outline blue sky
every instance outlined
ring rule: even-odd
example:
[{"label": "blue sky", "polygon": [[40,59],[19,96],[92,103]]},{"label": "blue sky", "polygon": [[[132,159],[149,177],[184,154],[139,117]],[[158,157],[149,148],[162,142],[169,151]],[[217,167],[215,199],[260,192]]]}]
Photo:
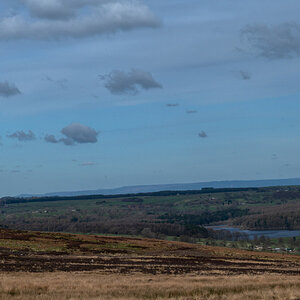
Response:
[{"label": "blue sky", "polygon": [[0,195],[91,189],[129,185],[190,182],[217,180],[283,178],[299,177],[300,120],[299,116],[300,25],[297,21],[300,7],[299,1],[273,1],[165,0],[138,1],[123,0],[2,0],[0,4],[0,52],[1,56],[0,97],[0,141]]}]

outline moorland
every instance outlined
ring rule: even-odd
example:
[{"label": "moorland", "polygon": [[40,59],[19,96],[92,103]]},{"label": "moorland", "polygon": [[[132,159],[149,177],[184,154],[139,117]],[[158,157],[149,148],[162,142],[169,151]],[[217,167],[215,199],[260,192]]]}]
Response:
[{"label": "moorland", "polygon": [[173,242],[154,239],[103,236],[40,232],[19,231],[2,229],[0,233],[0,299],[162,299],[279,299],[300,299],[300,256],[283,254],[247,251],[243,250],[198,245],[180,242]]}]

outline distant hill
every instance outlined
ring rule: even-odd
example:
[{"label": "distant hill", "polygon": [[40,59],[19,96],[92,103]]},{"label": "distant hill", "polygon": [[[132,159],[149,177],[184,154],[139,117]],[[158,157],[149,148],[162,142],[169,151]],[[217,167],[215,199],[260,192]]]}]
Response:
[{"label": "distant hill", "polygon": [[128,194],[143,193],[165,191],[198,190],[209,187],[216,188],[236,188],[257,187],[280,186],[296,185],[300,185],[300,178],[293,178],[289,179],[279,179],[257,180],[245,180],[223,181],[218,181],[204,182],[192,183],[172,184],[150,185],[126,186],[117,188],[107,189],[86,190],[80,191],[55,192],[42,194],[23,194],[17,196],[19,197],[46,196],[69,196],[92,195],[98,195],[96,194],[109,195]]}]

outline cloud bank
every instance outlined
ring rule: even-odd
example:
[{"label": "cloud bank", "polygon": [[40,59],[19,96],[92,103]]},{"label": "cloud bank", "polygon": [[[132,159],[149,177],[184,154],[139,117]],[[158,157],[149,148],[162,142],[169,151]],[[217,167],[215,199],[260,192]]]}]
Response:
[{"label": "cloud bank", "polygon": [[160,22],[157,18],[146,5],[136,1],[124,0],[107,1],[99,0],[74,0],[70,1],[60,0],[19,0],[24,4],[24,9],[15,15],[0,19],[0,39],[51,39],[74,38],[81,38],[105,34],[114,33],[118,31],[127,31],[139,28],[144,28],[148,27],[153,28],[160,26]]},{"label": "cloud bank", "polygon": [[64,127],[61,131],[61,132],[64,136],[63,138],[57,139],[54,135],[50,134],[45,136],[45,141],[49,143],[62,143],[66,145],[67,146],[75,145],[76,144],[95,143],[99,140],[98,139],[99,132],[94,129],[82,124],[78,123],[73,123],[68,126]]},{"label": "cloud bank", "polygon": [[273,27],[261,24],[249,25],[241,30],[241,34],[242,40],[246,41],[252,49],[256,51],[258,55],[271,59],[276,59],[289,58],[297,56],[300,56],[300,28],[299,24],[295,23],[283,23]]},{"label": "cloud bank", "polygon": [[105,87],[113,94],[119,95],[126,94],[131,95],[135,95],[139,93],[139,88],[146,90],[157,88],[162,88],[162,85],[155,80],[150,72],[143,71],[141,70],[133,69],[127,73],[119,70],[115,70],[108,74],[100,77],[101,79],[105,81]]}]

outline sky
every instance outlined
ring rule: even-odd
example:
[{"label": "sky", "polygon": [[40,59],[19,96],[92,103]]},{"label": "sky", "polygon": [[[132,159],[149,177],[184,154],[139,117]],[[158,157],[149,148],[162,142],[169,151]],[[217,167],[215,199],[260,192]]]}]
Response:
[{"label": "sky", "polygon": [[0,196],[117,187],[127,185],[182,183],[223,180],[267,179],[300,177],[300,161],[298,157],[300,146],[300,88],[299,81],[300,59],[300,25],[299,18],[300,2],[296,0],[229,0],[225,1],[213,0],[140,0],[2,0],[0,4],[0,137]]}]

